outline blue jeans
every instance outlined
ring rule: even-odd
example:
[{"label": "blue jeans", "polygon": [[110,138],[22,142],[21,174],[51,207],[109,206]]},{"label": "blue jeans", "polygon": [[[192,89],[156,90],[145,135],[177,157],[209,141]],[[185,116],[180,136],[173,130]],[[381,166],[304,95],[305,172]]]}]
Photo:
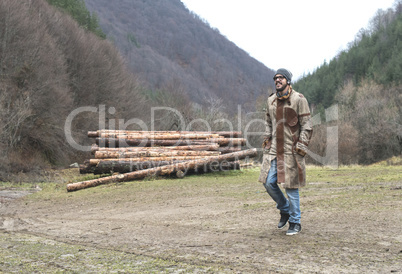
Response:
[{"label": "blue jeans", "polygon": [[281,214],[290,214],[289,222],[294,223],[300,223],[301,217],[300,204],[299,193],[299,189],[292,189],[286,188],[285,190],[288,197],[287,200],[277,183],[277,158],[271,161],[271,166],[267,178],[266,182],[264,185],[268,193],[277,204],[277,209],[279,209]]}]

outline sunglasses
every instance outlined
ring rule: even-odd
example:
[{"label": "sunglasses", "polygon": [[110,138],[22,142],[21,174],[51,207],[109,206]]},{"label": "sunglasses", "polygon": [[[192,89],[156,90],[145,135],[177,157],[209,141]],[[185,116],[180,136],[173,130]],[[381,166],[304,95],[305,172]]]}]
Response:
[{"label": "sunglasses", "polygon": [[277,76],[273,78],[274,81],[278,80],[282,80],[286,77],[282,76]]}]

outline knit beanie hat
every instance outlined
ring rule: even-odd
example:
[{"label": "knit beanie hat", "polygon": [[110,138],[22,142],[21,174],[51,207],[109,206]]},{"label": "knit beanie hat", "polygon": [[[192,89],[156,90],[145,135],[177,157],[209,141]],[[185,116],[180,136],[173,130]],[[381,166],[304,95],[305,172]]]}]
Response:
[{"label": "knit beanie hat", "polygon": [[292,77],[292,73],[286,69],[282,68],[281,68],[277,70],[275,75],[274,77],[279,74],[283,75],[287,80],[290,84]]}]

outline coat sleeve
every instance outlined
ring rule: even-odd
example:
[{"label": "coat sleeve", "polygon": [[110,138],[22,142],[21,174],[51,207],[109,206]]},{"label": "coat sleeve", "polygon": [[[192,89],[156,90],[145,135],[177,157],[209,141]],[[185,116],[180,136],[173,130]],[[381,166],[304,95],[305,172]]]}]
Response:
[{"label": "coat sleeve", "polygon": [[300,133],[295,149],[297,153],[303,156],[307,153],[307,148],[309,144],[310,140],[312,136],[312,126],[310,110],[308,104],[307,99],[303,96],[301,94],[301,97],[299,101],[299,112],[298,116],[300,127]]},{"label": "coat sleeve", "polygon": [[263,148],[269,149],[271,145],[272,139],[272,122],[270,114],[270,107],[269,100],[268,98],[267,109],[265,115],[265,130],[264,135]]}]

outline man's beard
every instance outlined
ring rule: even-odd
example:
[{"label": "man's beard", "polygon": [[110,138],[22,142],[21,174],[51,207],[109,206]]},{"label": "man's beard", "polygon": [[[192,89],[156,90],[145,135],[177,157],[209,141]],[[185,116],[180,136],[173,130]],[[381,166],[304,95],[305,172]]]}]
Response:
[{"label": "man's beard", "polygon": [[285,90],[286,86],[282,86],[282,88],[276,88],[277,93],[278,92],[281,92]]}]

